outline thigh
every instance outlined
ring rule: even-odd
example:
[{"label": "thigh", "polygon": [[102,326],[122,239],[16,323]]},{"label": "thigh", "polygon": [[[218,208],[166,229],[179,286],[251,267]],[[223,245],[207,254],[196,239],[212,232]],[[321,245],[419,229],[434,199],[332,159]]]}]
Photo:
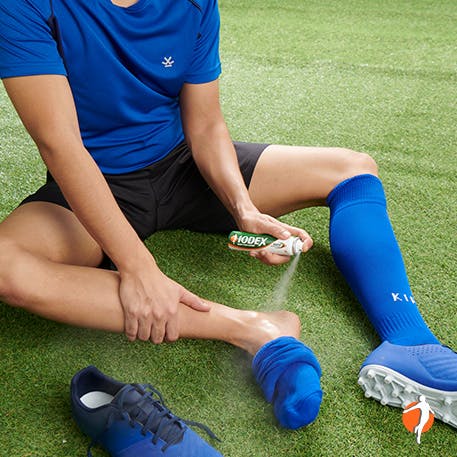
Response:
[{"label": "thigh", "polygon": [[[150,170],[147,168],[125,174],[115,175],[105,174],[104,177],[116,201],[124,215],[138,235],[143,240],[156,230],[156,198],[151,187],[150,180]],[[33,194],[24,199],[21,205],[32,202],[46,202],[55,204],[71,211],[70,205],[69,205],[57,184],[48,172],[46,183]],[[111,265],[109,259],[105,257],[106,265],[103,267]]]},{"label": "thigh", "polygon": [[259,210],[276,217],[296,210],[311,206],[326,205],[326,198],[333,188],[342,181],[356,175],[365,173],[376,174],[377,170],[374,160],[366,154],[356,152],[342,148],[308,147],[269,145],[262,154],[255,168],[249,187],[249,192],[252,200]]},{"label": "thigh", "polygon": [[0,239],[4,242],[14,243],[18,247],[34,255],[48,259],[55,262],[75,265],[96,266],[102,261],[103,255],[102,250],[70,210],[57,204],[43,201],[31,201],[20,206],[9,215],[0,225]]}]

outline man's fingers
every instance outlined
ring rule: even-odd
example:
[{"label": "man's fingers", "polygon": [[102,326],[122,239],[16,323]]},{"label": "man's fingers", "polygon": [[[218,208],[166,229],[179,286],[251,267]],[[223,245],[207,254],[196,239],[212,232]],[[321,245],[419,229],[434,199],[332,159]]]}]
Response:
[{"label": "man's fingers", "polygon": [[[313,241],[311,237],[305,230],[288,225],[278,221],[283,227],[283,233],[289,232],[292,236],[296,236],[300,238],[303,242],[303,252],[307,252],[313,245]],[[280,238],[284,239],[284,237]]]},{"label": "man's fingers", "polygon": [[[261,231],[269,234],[277,238],[282,239],[286,239],[292,236],[296,236],[300,238],[304,243],[303,248],[303,252],[307,251],[313,246],[313,241],[309,234],[305,230],[291,226],[273,218],[269,218],[269,220],[264,222],[264,226]],[[278,263],[284,263],[283,261]],[[277,262],[273,262],[276,264]]]},{"label": "man's fingers", "polygon": [[179,336],[179,322],[177,318],[173,318],[167,322],[166,329],[166,338],[165,336],[166,341],[171,342],[178,340]]},{"label": "man's fingers", "polygon": [[286,263],[290,260],[290,256],[279,255],[265,251],[261,251],[259,252],[251,252],[250,255],[255,258],[268,265],[278,265]]},{"label": "man's fingers", "polygon": [[196,295],[185,289],[184,288],[180,300],[182,303],[190,307],[195,310],[200,311],[206,312],[210,310],[211,306],[206,302]]},{"label": "man's fingers", "polygon": [[312,242],[311,236],[303,229],[292,226],[289,225],[279,221],[277,221],[282,227],[284,231],[289,232],[291,235],[299,237],[302,241],[310,240]]},{"label": "man's fingers", "polygon": [[156,344],[159,344],[163,342],[165,335],[165,321],[155,321],[152,326],[151,333],[151,341]]},{"label": "man's fingers", "polygon": [[265,221],[264,227],[260,230],[261,232],[270,234],[271,235],[277,238],[283,239],[287,239],[288,238],[292,235],[289,229],[285,226],[280,223],[280,222],[273,219],[273,220],[269,221]]},{"label": "man's fingers", "polygon": [[126,316],[125,318],[125,322],[124,326],[125,326],[124,332],[129,340],[133,341],[137,338],[138,332],[138,320],[132,317]]},{"label": "man's fingers", "polygon": [[305,239],[301,238],[302,242],[303,240],[303,245],[302,252],[306,252],[310,249],[311,249],[313,245],[313,241],[311,237],[308,235]]},{"label": "man's fingers", "polygon": [[140,319],[138,327],[138,338],[143,341],[146,341],[150,339],[152,334],[152,320],[147,318],[142,318],[144,319]]}]

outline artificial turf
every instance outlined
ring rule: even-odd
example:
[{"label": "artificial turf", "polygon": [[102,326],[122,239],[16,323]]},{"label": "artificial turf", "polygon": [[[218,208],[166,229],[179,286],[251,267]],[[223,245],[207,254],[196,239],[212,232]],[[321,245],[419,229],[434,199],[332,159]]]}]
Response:
[{"label": "artificial turf", "polygon": [[[457,180],[456,41],[457,5],[454,0],[431,1],[355,0],[340,1],[262,0],[220,0],[222,69],[221,96],[224,110],[233,138],[246,141],[344,147],[368,152],[377,160],[386,189],[391,217],[403,254],[417,303],[433,331],[443,343],[457,349],[456,277],[457,243]],[[120,380],[152,383],[163,393],[174,413],[208,424],[223,441],[216,445],[227,457],[376,456],[451,456],[457,454],[457,431],[437,422],[418,445],[401,423],[401,411],[365,399],[356,382],[360,364],[379,340],[332,262],[327,239],[328,209],[316,208],[297,212],[282,220],[307,228],[315,241],[315,247],[301,259],[284,308],[297,312],[303,323],[303,339],[316,351],[323,369],[324,400],[318,420],[307,429],[292,432],[278,428],[269,405],[265,403],[250,373],[250,358],[226,343],[187,341],[157,346],[141,342],[129,343],[124,336],[64,326],[0,304],[0,455],[7,457],[83,456],[88,442],[72,422],[67,388],[73,373],[91,363]],[[204,297],[244,309],[264,309],[286,267],[270,268],[226,248],[225,237],[180,231],[154,234],[147,242],[164,272]],[[0,93],[0,220],[44,180],[44,166],[2,89]],[[93,456],[106,455],[97,449]]]}]

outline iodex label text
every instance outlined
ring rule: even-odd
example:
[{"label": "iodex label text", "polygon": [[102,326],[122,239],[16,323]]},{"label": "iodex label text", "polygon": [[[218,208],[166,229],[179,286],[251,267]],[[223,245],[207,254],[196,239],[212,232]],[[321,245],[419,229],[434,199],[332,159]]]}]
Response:
[{"label": "iodex label text", "polygon": [[245,235],[243,236],[239,236],[237,242],[235,243],[242,246],[251,247],[262,247],[267,245],[268,237],[256,236],[249,236]]}]

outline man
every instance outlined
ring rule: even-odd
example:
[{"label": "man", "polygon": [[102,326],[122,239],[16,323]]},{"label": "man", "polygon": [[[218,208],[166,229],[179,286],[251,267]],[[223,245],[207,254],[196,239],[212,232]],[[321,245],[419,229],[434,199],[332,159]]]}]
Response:
[{"label": "man", "polygon": [[[8,303],[45,317],[74,325],[125,332],[129,339],[150,340],[156,344],[181,338],[211,338],[225,340],[254,354],[254,373],[282,426],[293,428],[304,426],[316,418],[322,396],[319,385],[320,369],[311,351],[299,342],[299,318],[288,312],[262,313],[235,310],[219,304],[206,302],[164,275],[141,241],[157,230],[176,228],[227,232],[234,228],[286,238],[294,234],[303,240],[305,252],[313,243],[306,231],[279,222],[277,216],[313,205],[329,205],[331,213],[330,242],[335,261],[363,306],[384,343],[365,362],[359,382],[368,390],[390,373],[395,383],[409,385],[421,392],[433,387],[438,403],[443,397],[457,399],[457,355],[440,345],[419,314],[410,289],[399,250],[386,212],[385,199],[374,161],[369,156],[344,149],[232,143],[220,109],[218,89],[219,64],[219,18],[216,0],[99,0],[93,1],[5,0],[0,6],[0,76],[12,101],[49,170],[47,184],[29,197],[0,225],[0,296]],[[267,264],[283,263],[284,257],[263,253],[254,255]],[[96,268],[110,260],[118,271]],[[386,393],[380,400],[395,405],[397,399]],[[455,408],[449,418],[440,417],[457,426]],[[438,418],[441,409],[433,406]]]}]

